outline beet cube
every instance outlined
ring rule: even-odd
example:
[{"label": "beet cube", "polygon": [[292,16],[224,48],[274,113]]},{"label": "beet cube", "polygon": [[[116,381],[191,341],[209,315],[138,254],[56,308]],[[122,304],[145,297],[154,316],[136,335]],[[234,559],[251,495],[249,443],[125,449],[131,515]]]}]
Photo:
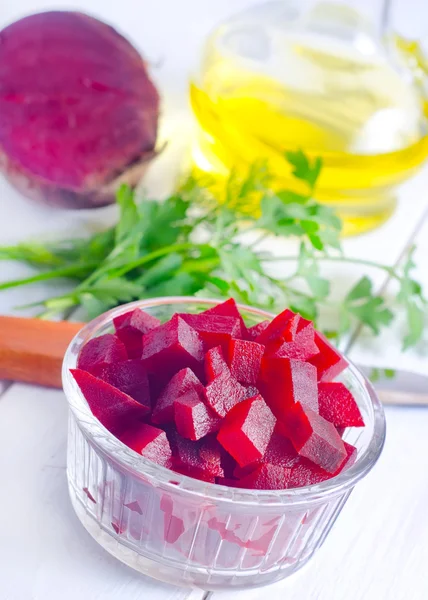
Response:
[{"label": "beet cube", "polygon": [[129,358],[140,358],[142,350],[142,336],[152,330],[158,327],[161,323],[158,319],[138,308],[137,308],[113,319],[117,337],[125,344]]},{"label": "beet cube", "polygon": [[178,316],[184,320],[188,325],[198,332],[204,344],[204,348],[207,350],[219,345],[227,346],[227,344],[232,337],[241,337],[241,323],[240,318],[223,316],[215,314],[203,314],[179,314]]},{"label": "beet cube", "polygon": [[170,321],[145,334],[143,338],[143,345],[142,360],[148,371],[164,379],[170,377],[187,366],[198,374],[202,367],[201,363],[203,359],[203,347],[202,342],[197,332],[192,328],[182,319],[175,314]]},{"label": "beet cube", "polygon": [[72,374],[83,394],[93,414],[102,424],[107,429],[113,434],[118,435],[134,421],[142,418],[146,415],[148,411],[147,407],[141,404],[126,394],[107,383],[80,369],[71,369]]},{"label": "beet cube", "polygon": [[291,474],[291,470],[292,469],[266,463],[260,465],[253,471],[245,477],[239,480],[239,487],[247,489],[270,490],[274,490],[287,489]]},{"label": "beet cube", "polygon": [[149,382],[146,370],[140,360],[135,359],[131,359],[121,362],[109,364],[97,369],[94,374],[99,378],[113,386],[131,397],[138,402],[146,406],[149,411],[151,407]]},{"label": "beet cube", "polygon": [[162,466],[170,467],[172,454],[169,442],[167,438],[166,433],[162,430],[143,423],[136,423],[124,432],[120,437],[121,441],[131,449],[145,457]]},{"label": "beet cube", "polygon": [[221,420],[201,399],[199,395],[195,389],[191,389],[174,401],[174,411],[176,427],[179,434],[184,437],[194,441],[198,440],[208,434],[218,430]]},{"label": "beet cube", "polygon": [[274,318],[255,340],[259,343],[266,345],[271,342],[279,340],[286,341],[292,341],[292,337],[297,329],[297,315],[289,309],[286,309]]},{"label": "beet cube", "polygon": [[337,382],[322,382],[318,384],[319,397],[319,414],[338,428],[349,427],[364,427],[364,422],[361,413],[355,400],[352,394],[343,383]]},{"label": "beet cube", "polygon": [[229,372],[229,368],[224,358],[223,350],[220,345],[210,349],[205,355],[204,368],[205,366],[205,375],[207,382],[211,382],[215,377],[225,371]]},{"label": "beet cube", "polygon": [[270,322],[269,320],[265,320],[249,328],[247,328],[245,338],[251,341],[255,341],[258,336],[266,329]]},{"label": "beet cube", "polygon": [[276,416],[281,419],[287,411],[294,403],[299,402],[304,406],[318,412],[318,401],[317,372],[315,367],[308,363],[297,360],[273,356],[265,356],[262,360],[260,379],[260,390]]},{"label": "beet cube", "polygon": [[345,458],[346,452],[343,442],[333,425],[324,419],[320,415],[309,409],[303,409],[300,403],[297,403],[288,411],[286,419],[283,424],[292,443],[298,453],[330,473],[335,473]]},{"label": "beet cube", "polygon": [[306,458],[301,457],[291,470],[291,474],[289,483],[289,487],[300,487],[317,484],[336,476],[347,467],[352,465],[356,458],[357,449],[353,446],[345,442],[344,443],[346,454],[345,458],[337,470],[334,474],[329,473]]},{"label": "beet cube", "polygon": [[246,396],[246,388],[241,385],[229,372],[224,371],[215,377],[205,388],[205,395],[208,404],[215,413],[221,417],[225,417],[232,407],[233,407],[243,400]]},{"label": "beet cube", "polygon": [[204,388],[202,384],[190,368],[184,368],[174,375],[163,390],[157,400],[153,410],[152,417],[153,423],[160,424],[169,422],[174,420],[174,401],[191,390],[195,390],[199,394],[204,395]]},{"label": "beet cube", "polygon": [[218,440],[227,452],[232,455],[241,467],[252,463],[260,459],[263,455],[267,447],[276,423],[276,419],[262,397],[259,395],[243,401],[230,410],[223,422],[217,437]]},{"label": "beet cube", "polygon": [[318,381],[326,382],[331,381],[345,369],[348,365],[346,360],[330,343],[321,332],[315,332],[315,343],[319,349],[319,353],[308,361],[315,366],[316,366],[318,375]]},{"label": "beet cube", "polygon": [[264,346],[255,342],[235,339],[231,339],[228,346],[228,362],[231,374],[241,383],[254,386],[257,382],[263,355],[265,350]]},{"label": "beet cube", "polygon": [[106,334],[90,340],[83,346],[78,357],[77,368],[90,372],[107,365],[113,363],[127,360],[128,356],[124,345],[114,334]]},{"label": "beet cube", "polygon": [[239,478],[245,477],[250,472],[260,464],[266,463],[285,468],[290,468],[296,464],[301,458],[294,448],[290,440],[279,433],[279,429],[277,424],[264,454],[258,463],[254,463],[251,465],[244,467],[236,466],[233,471],[233,476]]},{"label": "beet cube", "polygon": [[185,475],[206,481],[214,482],[216,477],[224,477],[224,472],[221,463],[221,448],[214,436],[210,436],[198,441],[191,441],[180,436],[176,431],[172,431],[169,436],[173,455],[172,462],[174,470]]},{"label": "beet cube", "polygon": [[228,317],[233,317],[238,318],[241,324],[241,336],[239,337],[244,337],[246,331],[246,327],[240,313],[235,301],[232,297],[226,301],[215,306],[205,311],[200,314],[209,315],[216,315]]}]

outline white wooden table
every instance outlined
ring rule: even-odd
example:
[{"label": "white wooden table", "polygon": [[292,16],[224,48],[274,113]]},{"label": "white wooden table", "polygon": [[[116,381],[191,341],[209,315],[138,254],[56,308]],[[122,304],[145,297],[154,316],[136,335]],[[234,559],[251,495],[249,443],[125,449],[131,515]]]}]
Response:
[{"label": "white wooden table", "polygon": [[[66,405],[62,392],[0,381],[0,600],[97,600],[183,599],[202,600],[205,593],[175,588],[141,576],[117,562],[96,545],[74,516],[67,494],[65,473]],[[388,408],[388,432],[385,450],[376,468],[355,490],[324,546],[306,568],[291,578],[263,590],[214,594],[214,600],[258,599],[268,594],[272,599],[305,600],[426,600],[428,596],[428,477],[426,473],[428,450],[428,408]],[[173,143],[150,177],[150,188],[161,193],[165,188],[165,166],[171,174],[183,147],[188,116],[185,98],[187,76],[205,35],[214,24],[225,16],[253,3],[249,0],[194,0],[143,2],[132,0],[75,0],[74,5],[98,15],[121,29],[142,49],[149,60],[161,63],[155,75],[165,97],[166,128]],[[374,258],[393,265],[410,242],[418,243],[418,275],[428,288],[428,270],[425,265],[428,254],[428,169],[403,188],[399,207],[393,218],[375,233],[346,241],[345,250],[350,255]],[[59,236],[61,232],[88,230],[114,218],[114,209],[106,209],[96,214],[52,211],[27,203],[0,178],[0,244],[11,243],[31,237]],[[366,364],[397,367],[428,374],[428,361],[419,350],[402,356],[397,345],[397,330],[392,328],[379,340],[373,343],[358,335],[349,350],[351,358]],[[0,26],[36,9],[68,6],[66,1],[16,0],[5,4],[0,2]],[[24,299],[21,289],[0,295],[0,313],[12,312],[14,305],[46,296],[50,293],[47,286],[29,288]],[[26,268],[0,262],[0,280],[25,274]],[[379,287],[385,282],[378,274],[373,274]],[[334,273],[339,280],[342,274],[339,268]]]}]

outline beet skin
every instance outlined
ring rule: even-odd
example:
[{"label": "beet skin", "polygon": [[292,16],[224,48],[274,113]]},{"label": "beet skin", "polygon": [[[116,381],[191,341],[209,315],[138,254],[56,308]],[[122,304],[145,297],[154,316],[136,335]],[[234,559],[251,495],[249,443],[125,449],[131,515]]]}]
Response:
[{"label": "beet skin", "polygon": [[159,95],[148,75],[144,61],[131,44],[111,27],[87,15],[75,12],[55,11],[28,16],[10,25],[0,32],[0,168],[11,182],[27,196],[39,199],[52,205],[76,208],[100,206],[113,202],[117,185],[122,181],[134,186],[138,182],[155,152],[159,106]]}]

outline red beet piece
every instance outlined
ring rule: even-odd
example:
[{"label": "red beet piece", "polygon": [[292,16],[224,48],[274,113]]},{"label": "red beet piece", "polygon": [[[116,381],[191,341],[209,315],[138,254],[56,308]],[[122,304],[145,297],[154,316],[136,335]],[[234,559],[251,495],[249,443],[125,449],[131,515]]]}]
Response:
[{"label": "red beet piece", "polygon": [[229,372],[224,371],[214,378],[205,388],[205,395],[208,404],[215,413],[221,417],[225,417],[230,410],[230,409],[243,400],[246,396],[246,388],[241,385]]},{"label": "red beet piece", "polygon": [[174,401],[191,390],[195,390],[200,395],[204,395],[204,387],[190,368],[184,368],[174,375],[163,390],[156,402],[152,415],[152,419],[153,423],[160,424],[169,422],[174,420]]},{"label": "red beet piece", "polygon": [[279,431],[278,423],[272,435],[263,457],[257,463],[244,467],[236,466],[233,472],[233,476],[239,478],[245,477],[247,475],[259,464],[267,463],[285,468],[292,468],[301,458],[294,448],[290,440],[284,437]]},{"label": "red beet piece", "polygon": [[317,367],[318,381],[326,382],[331,381],[341,373],[348,365],[346,360],[330,343],[321,332],[315,332],[315,343],[319,349],[319,353],[309,360],[310,363]]},{"label": "red beet piece", "polygon": [[224,358],[223,350],[220,345],[215,347],[210,349],[205,355],[205,360],[204,364],[205,370],[205,375],[207,382],[211,382],[215,377],[225,371],[229,372],[229,368]]},{"label": "red beet piece", "polygon": [[303,406],[318,412],[318,400],[317,373],[316,369],[313,365],[297,360],[272,356],[267,356],[262,359],[262,363],[260,377],[260,390],[274,413],[279,419],[283,418],[289,407],[299,401]]},{"label": "red beet piece", "polygon": [[235,301],[232,297],[226,301],[215,306],[205,311],[200,314],[209,315],[217,315],[221,316],[239,318],[241,325],[241,337],[245,337],[246,327],[243,320]]},{"label": "red beet piece", "polygon": [[109,364],[124,361],[128,358],[125,346],[114,334],[106,334],[90,340],[83,346],[78,358],[77,364],[78,368],[90,372],[92,372],[102,368]]},{"label": "red beet piece", "polygon": [[364,422],[361,413],[355,400],[352,394],[343,383],[337,382],[322,382],[318,384],[319,397],[319,414],[325,419],[337,427],[364,427]]},{"label": "red beet piece", "polygon": [[191,440],[196,441],[208,434],[218,430],[221,420],[201,399],[196,390],[192,389],[174,401],[174,409],[175,421],[177,430],[180,435]]},{"label": "red beet piece", "polygon": [[126,430],[120,437],[121,441],[131,449],[145,457],[162,466],[170,467],[172,454],[170,445],[165,432],[162,430],[143,423],[135,423],[132,427]]},{"label": "red beet piece", "polygon": [[276,419],[262,397],[259,395],[243,401],[230,410],[223,422],[217,437],[218,440],[227,452],[232,455],[241,467],[248,465],[260,459],[263,455],[267,447],[276,423]]},{"label": "red beet piece", "polygon": [[147,373],[141,361],[136,359],[131,359],[121,362],[109,364],[97,369],[94,374],[99,378],[113,386],[131,397],[138,402],[146,406],[148,411],[151,407],[149,382]]},{"label": "red beet piece", "polygon": [[266,329],[270,322],[269,320],[265,320],[249,328],[247,328],[246,335],[246,339],[250,340],[251,341],[255,341],[258,336]]},{"label": "red beet piece", "polygon": [[191,441],[180,436],[177,432],[173,432],[170,436],[173,457],[172,461],[174,470],[185,475],[205,481],[214,482],[216,477],[224,477],[224,472],[221,463],[221,448],[215,438],[210,436],[198,441]]},{"label": "red beet piece", "polygon": [[259,335],[256,339],[257,342],[265,345],[271,342],[280,340],[285,341],[292,341],[292,338],[297,328],[298,315],[288,309],[286,309],[274,318],[268,325]]},{"label": "red beet piece", "polygon": [[148,411],[147,407],[134,400],[134,399],[109,384],[80,369],[71,369],[72,374],[83,394],[94,416],[113,434],[118,435],[134,421],[140,419],[146,415]]},{"label": "red beet piece", "polygon": [[117,337],[125,344],[129,358],[140,358],[142,351],[142,336],[152,330],[158,327],[161,323],[158,319],[142,310],[137,308],[113,319]]},{"label": "red beet piece", "polygon": [[335,473],[345,458],[346,452],[343,442],[333,425],[324,419],[320,415],[309,409],[303,409],[300,403],[297,403],[288,411],[286,421],[283,422],[288,436],[297,452],[302,456],[310,460],[330,473]]},{"label": "red beet piece", "polygon": [[154,156],[159,108],[159,96],[147,73],[146,63],[130,43],[110,26],[86,14],[64,11],[52,11],[31,15],[13,23],[1,31],[0,60],[0,163],[8,178],[26,195],[54,205],[78,208],[104,205],[114,202],[118,176],[135,186],[147,166],[147,161]]},{"label": "red beet piece", "polygon": [[357,455],[357,449],[353,446],[345,442],[344,443],[346,454],[345,458],[335,473],[329,473],[306,458],[301,457],[291,470],[291,474],[289,482],[289,487],[300,487],[317,484],[336,476],[347,467],[351,466],[355,460]]},{"label": "red beet piece", "polygon": [[148,371],[165,380],[184,368],[189,367],[198,374],[202,370],[203,352],[202,342],[197,332],[178,316],[174,315],[170,321],[145,334],[143,340],[143,346],[142,359]]},{"label": "red beet piece", "polygon": [[292,469],[275,465],[267,463],[260,465],[253,471],[246,476],[240,479],[239,484],[240,489],[241,488],[263,490],[274,490],[287,489]]},{"label": "red beet piece", "polygon": [[204,348],[207,350],[219,345],[227,346],[227,344],[232,337],[240,337],[241,333],[241,323],[240,318],[223,316],[215,314],[180,314],[178,315],[189,325],[198,332],[204,344]]},{"label": "red beet piece", "polygon": [[255,342],[235,339],[231,339],[228,346],[228,362],[232,375],[241,383],[249,385],[255,385],[258,379],[262,358],[265,350],[264,346]]}]

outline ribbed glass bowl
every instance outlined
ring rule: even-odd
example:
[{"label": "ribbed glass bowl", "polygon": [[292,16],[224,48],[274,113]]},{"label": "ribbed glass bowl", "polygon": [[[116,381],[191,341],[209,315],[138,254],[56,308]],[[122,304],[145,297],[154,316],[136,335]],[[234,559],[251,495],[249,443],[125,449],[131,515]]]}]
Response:
[{"label": "ribbed glass bowl", "polygon": [[[177,297],[138,301],[107,312],[83,327],[70,344],[63,362],[63,382],[70,409],[69,416],[67,474],[72,505],[83,525],[99,544],[118,559],[142,573],[172,584],[209,590],[236,589],[265,585],[288,576],[303,566],[322,544],[356,483],[368,473],[380,455],[385,438],[385,419],[381,404],[368,380],[352,365],[342,374],[341,379],[353,392],[366,424],[365,428],[346,430],[344,439],[358,448],[356,463],[336,477],[314,486],[280,491],[258,491],[237,489],[203,482],[175,473],[136,454],[107,431],[93,415],[70,373],[70,369],[76,367],[77,357],[83,345],[92,338],[113,331],[112,319],[138,306],[165,322],[176,312],[199,312],[215,305],[215,300]],[[274,315],[246,306],[239,307],[248,326]]]}]

